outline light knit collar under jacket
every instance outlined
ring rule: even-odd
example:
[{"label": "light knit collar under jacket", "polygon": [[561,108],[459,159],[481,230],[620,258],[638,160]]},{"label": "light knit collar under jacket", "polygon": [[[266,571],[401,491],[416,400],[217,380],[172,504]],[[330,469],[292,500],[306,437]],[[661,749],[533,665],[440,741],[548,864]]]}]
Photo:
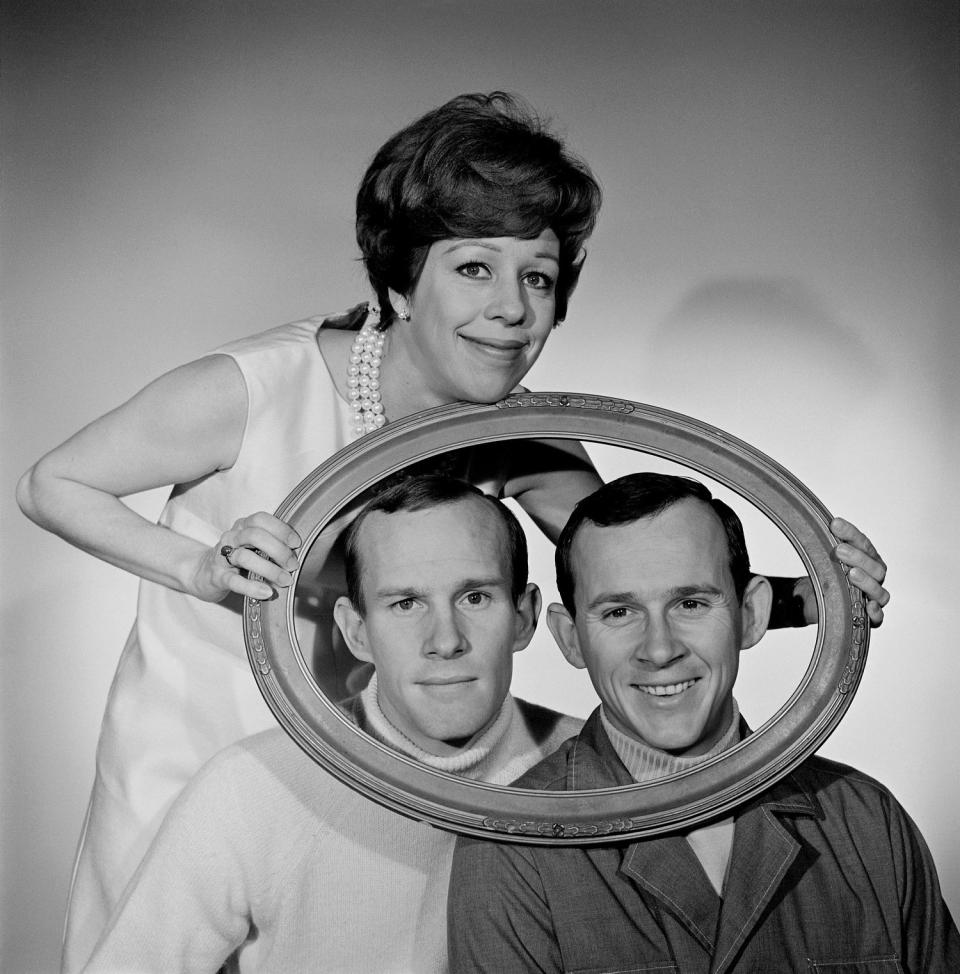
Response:
[{"label": "light knit collar under jacket", "polygon": [[690,757],[676,756],[652,747],[623,733],[610,722],[601,705],[600,718],[602,726],[619,757],[636,782],[644,782],[694,768],[727,750],[740,740],[740,711],[734,698],[732,719],[723,735],[714,747],[704,754]]}]

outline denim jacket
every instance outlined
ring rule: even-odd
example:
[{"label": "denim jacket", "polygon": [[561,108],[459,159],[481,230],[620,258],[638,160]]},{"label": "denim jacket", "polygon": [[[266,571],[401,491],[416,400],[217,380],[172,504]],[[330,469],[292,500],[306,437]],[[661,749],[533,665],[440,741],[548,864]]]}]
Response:
[{"label": "denim jacket", "polygon": [[[824,974],[957,974],[960,970],[960,935],[943,901],[931,856],[916,826],[885,787],[853,769],[815,757],[735,811],[735,834],[721,900],[682,833],[598,846],[536,846],[459,838],[451,877],[448,920],[452,973],[566,972],[584,974],[648,972],[694,974],[817,972]],[[518,786],[548,790],[576,790],[629,784],[633,781],[615,753],[595,711],[581,732],[517,782]]]}]

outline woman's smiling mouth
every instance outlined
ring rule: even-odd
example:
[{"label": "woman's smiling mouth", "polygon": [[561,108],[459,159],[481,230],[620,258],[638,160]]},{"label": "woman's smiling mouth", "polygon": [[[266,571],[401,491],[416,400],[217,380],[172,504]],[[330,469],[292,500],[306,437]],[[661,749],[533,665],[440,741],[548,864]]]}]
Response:
[{"label": "woman's smiling mouth", "polygon": [[527,346],[527,342],[520,340],[501,340],[489,338],[484,338],[460,334],[459,337],[481,353],[496,359],[503,361],[513,362],[520,357]]}]

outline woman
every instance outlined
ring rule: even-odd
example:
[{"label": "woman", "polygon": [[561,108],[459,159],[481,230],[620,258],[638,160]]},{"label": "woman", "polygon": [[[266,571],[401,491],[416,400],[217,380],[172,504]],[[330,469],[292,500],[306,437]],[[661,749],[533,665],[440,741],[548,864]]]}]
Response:
[{"label": "woman", "polygon": [[[96,778],[71,893],[64,956],[65,970],[81,967],[171,801],[204,761],[227,744],[274,723],[248,671],[240,631],[241,597],[268,598],[274,586],[289,586],[300,537],[270,513],[298,481],[357,434],[430,406],[456,401],[495,402],[518,386],[565,312],[599,208],[600,191],[592,175],[513,98],[497,93],[457,97],[401,131],[382,147],[364,177],[357,199],[357,238],[381,312],[362,304],[340,318],[303,320],[226,346],[217,353],[170,372],[42,458],[22,479],[17,498],[30,518],[87,551],[142,577],[137,617],[111,689],[98,750]],[[489,490],[515,498],[554,539],[574,503],[600,483],[581,451],[567,444],[543,465],[539,457],[470,473]],[[854,546],[846,560],[881,618],[883,566],[866,538],[843,524],[837,530]],[[157,525],[146,522],[121,503],[127,494],[170,483],[176,485]]]}]

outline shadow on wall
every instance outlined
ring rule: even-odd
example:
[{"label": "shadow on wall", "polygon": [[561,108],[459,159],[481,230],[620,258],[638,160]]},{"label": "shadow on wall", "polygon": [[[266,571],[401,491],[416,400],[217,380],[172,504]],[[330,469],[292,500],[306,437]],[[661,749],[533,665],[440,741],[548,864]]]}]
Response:
[{"label": "shadow on wall", "polygon": [[727,277],[706,281],[687,293],[649,335],[648,362],[670,363],[669,378],[661,373],[659,381],[672,381],[681,392],[663,396],[662,403],[683,396],[681,408],[745,439],[790,466],[797,461],[800,476],[812,449],[817,453],[819,472],[845,454],[853,436],[860,435],[860,419],[869,415],[869,404],[884,381],[882,364],[862,337],[838,320],[815,293],[801,281],[788,277]]}]

